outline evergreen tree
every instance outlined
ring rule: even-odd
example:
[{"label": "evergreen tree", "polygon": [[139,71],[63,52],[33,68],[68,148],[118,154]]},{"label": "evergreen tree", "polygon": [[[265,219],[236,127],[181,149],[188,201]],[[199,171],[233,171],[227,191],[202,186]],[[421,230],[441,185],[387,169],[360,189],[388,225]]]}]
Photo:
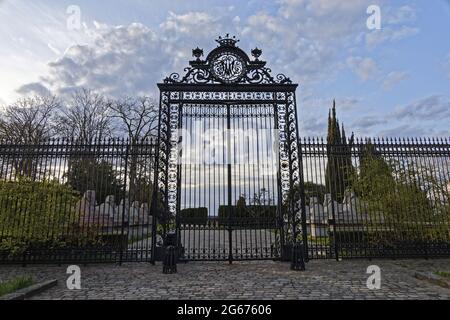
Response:
[{"label": "evergreen tree", "polygon": [[65,175],[68,185],[81,194],[83,194],[88,190],[94,190],[96,193],[96,199],[98,204],[103,203],[108,195],[114,195],[117,202],[124,197],[123,190],[123,181],[120,180],[119,173],[115,170],[111,164],[103,160],[99,160],[88,158],[72,160],[71,159],[69,168]]},{"label": "evergreen tree", "polygon": [[336,114],[336,103],[334,99],[332,108],[329,112],[328,121],[328,132],[327,136],[328,154],[328,159],[325,176],[326,180],[326,190],[333,195],[333,198],[338,201],[342,201],[344,195],[344,191],[351,185],[351,178],[354,172],[354,168],[351,159],[351,150],[354,140],[353,133],[350,139],[347,139],[344,126],[340,127]]}]

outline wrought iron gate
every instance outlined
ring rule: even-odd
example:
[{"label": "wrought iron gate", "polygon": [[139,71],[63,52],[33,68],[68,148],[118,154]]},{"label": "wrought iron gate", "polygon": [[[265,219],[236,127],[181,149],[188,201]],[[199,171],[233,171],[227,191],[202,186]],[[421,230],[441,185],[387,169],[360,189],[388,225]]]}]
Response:
[{"label": "wrought iron gate", "polygon": [[158,217],[160,232],[166,244],[170,242],[178,247],[180,259],[195,260],[279,259],[291,254],[292,244],[301,243],[306,247],[306,228],[301,198],[305,196],[300,186],[302,178],[295,95],[296,85],[283,75],[271,76],[265,62],[258,59],[262,52],[257,48],[252,51],[253,60],[235,44],[239,41],[228,36],[217,40],[219,45],[202,61],[203,50],[197,48],[192,51],[196,60],[191,61],[183,77],[174,73],[158,85],[160,92],[159,148],[155,179],[161,198]]}]

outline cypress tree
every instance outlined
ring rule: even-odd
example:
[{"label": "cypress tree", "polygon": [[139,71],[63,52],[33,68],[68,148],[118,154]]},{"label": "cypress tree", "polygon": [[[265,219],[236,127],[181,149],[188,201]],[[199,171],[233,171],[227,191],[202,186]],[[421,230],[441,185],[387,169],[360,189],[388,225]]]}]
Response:
[{"label": "cypress tree", "polygon": [[325,176],[326,180],[326,188],[327,192],[331,193],[334,199],[338,201],[342,201],[344,192],[350,185],[351,177],[354,171],[351,159],[351,150],[354,138],[353,133],[349,140],[347,140],[344,126],[342,123],[342,130],[336,115],[336,103],[333,99],[333,106],[330,112],[329,110],[328,125],[327,146],[328,150],[328,159]]}]

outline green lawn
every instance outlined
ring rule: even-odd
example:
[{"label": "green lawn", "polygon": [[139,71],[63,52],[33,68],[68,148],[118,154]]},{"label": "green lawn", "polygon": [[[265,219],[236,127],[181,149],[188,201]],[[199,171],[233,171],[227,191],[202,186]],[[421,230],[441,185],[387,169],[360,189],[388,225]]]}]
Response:
[{"label": "green lawn", "polygon": [[30,286],[34,283],[31,277],[18,277],[8,281],[0,283],[0,296],[2,296]]}]

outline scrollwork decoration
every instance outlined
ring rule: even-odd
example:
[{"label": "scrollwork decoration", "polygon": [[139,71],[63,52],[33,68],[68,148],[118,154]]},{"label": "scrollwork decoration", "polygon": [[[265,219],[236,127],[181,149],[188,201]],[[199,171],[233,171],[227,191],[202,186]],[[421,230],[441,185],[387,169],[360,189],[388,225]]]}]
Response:
[{"label": "scrollwork decoration", "polygon": [[266,62],[258,59],[262,53],[261,49],[256,48],[252,50],[253,61],[249,57],[242,49],[236,46],[237,40],[229,38],[218,38],[219,46],[210,52],[205,60],[199,59],[203,54],[203,50],[197,47],[193,51],[193,55],[196,59],[190,62],[190,66],[184,69],[184,77],[177,73],[173,73],[164,79],[164,84],[208,84],[219,83],[228,84],[232,83],[247,84],[292,84],[291,80],[283,74],[279,74],[274,77],[271,74],[271,69],[266,67]]}]

